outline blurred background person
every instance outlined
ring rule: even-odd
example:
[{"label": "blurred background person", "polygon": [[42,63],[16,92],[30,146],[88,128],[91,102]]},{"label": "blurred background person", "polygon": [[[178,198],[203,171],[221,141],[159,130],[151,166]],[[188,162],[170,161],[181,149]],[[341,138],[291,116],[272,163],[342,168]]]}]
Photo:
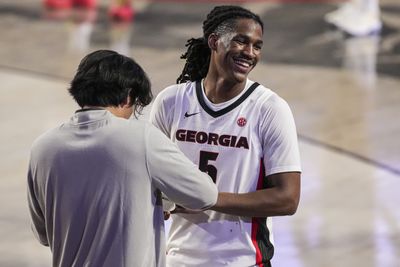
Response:
[{"label": "blurred background person", "polygon": [[[96,0],[44,0],[43,3],[45,8],[53,10],[68,10],[72,8],[96,9],[98,4]],[[116,20],[127,21],[132,20],[134,15],[134,10],[131,3],[131,0],[111,0],[110,3],[108,13],[109,17]]]},{"label": "blurred background person", "polygon": [[379,0],[351,0],[341,5],[337,10],[336,10],[325,15],[324,18],[327,23],[332,25],[343,31],[348,34],[354,36],[362,36],[379,33],[382,27],[382,24],[380,16]]}]

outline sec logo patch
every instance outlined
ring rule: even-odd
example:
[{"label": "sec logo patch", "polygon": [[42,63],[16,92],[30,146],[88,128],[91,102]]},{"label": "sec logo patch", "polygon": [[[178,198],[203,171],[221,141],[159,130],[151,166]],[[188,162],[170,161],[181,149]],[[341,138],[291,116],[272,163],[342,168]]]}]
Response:
[{"label": "sec logo patch", "polygon": [[242,127],[246,125],[247,121],[244,117],[240,117],[237,121],[238,126]]}]

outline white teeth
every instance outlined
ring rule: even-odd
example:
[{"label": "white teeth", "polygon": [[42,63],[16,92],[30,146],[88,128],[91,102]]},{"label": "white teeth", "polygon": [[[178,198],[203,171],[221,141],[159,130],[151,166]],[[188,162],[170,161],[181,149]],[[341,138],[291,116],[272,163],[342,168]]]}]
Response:
[{"label": "white teeth", "polygon": [[235,62],[239,65],[243,66],[244,67],[250,67],[250,64],[248,62],[241,60],[235,60]]}]

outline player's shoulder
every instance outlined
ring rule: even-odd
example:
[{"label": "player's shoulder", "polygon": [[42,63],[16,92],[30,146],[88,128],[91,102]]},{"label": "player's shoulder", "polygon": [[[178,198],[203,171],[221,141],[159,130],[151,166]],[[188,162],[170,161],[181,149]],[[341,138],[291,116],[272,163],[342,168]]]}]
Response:
[{"label": "player's shoulder", "polygon": [[187,83],[175,84],[171,85],[162,90],[156,97],[154,103],[155,106],[174,107],[175,103],[180,96],[184,95],[186,91],[187,91],[194,86],[194,82],[185,82]]},{"label": "player's shoulder", "polygon": [[256,89],[254,93],[255,93],[254,96],[260,104],[266,108],[280,108],[288,106],[288,105],[287,101],[270,88],[265,86],[261,84],[259,84]]},{"label": "player's shoulder", "polygon": [[185,83],[175,84],[168,86],[159,93],[156,98],[163,99],[168,99],[173,98],[182,91],[186,91],[187,90],[193,86],[194,82],[187,82]]},{"label": "player's shoulder", "polygon": [[179,84],[173,84],[168,86],[159,92],[159,93],[156,98],[162,99],[171,98],[175,96],[179,87]]}]

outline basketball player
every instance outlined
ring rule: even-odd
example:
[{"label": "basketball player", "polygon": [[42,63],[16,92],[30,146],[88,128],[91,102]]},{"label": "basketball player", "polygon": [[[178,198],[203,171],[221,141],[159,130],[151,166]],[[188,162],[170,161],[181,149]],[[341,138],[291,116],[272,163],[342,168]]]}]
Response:
[{"label": "basketball player", "polygon": [[181,57],[187,60],[177,85],[172,85],[161,92],[155,100],[150,117],[151,121],[176,143],[183,152],[203,171],[208,173],[213,179],[224,198],[220,205],[211,211],[196,213],[176,213],[172,215],[172,221],[167,244],[167,267],[192,266],[231,266],[270,266],[273,250],[270,216],[293,215],[298,207],[300,192],[300,164],[296,130],[292,114],[286,102],[271,90],[249,79],[248,75],[259,60],[263,43],[263,24],[259,17],[250,11],[237,6],[218,6],[211,11],[203,23],[203,37],[188,40],[188,51]]},{"label": "basketball player", "polygon": [[110,50],[100,50],[90,54],[81,61],[69,91],[81,108],[66,122],[38,138],[32,146],[28,177],[28,190],[29,208],[34,232],[40,243],[51,248],[53,256],[53,266],[111,266],[115,267],[136,266],[165,266],[165,254],[164,224],[161,203],[161,191],[170,199],[190,209],[202,209],[215,205],[217,198],[217,189],[208,175],[202,172],[180,152],[176,145],[151,124],[134,119],[127,120],[134,111],[138,112],[151,101],[150,83],[145,73],[137,63],[129,58]]}]

